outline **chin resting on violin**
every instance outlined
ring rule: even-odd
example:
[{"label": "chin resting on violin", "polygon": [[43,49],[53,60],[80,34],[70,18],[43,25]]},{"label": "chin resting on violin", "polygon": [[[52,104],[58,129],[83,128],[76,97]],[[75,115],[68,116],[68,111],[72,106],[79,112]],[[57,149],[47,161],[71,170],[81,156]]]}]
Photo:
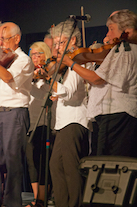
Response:
[{"label": "chin resting on violin", "polygon": [[[115,41],[116,39],[116,45],[118,40],[118,44],[124,39],[129,42],[133,43],[137,43],[137,28],[130,28],[130,25],[129,28],[125,26],[124,28],[119,29],[119,25],[115,23],[111,23],[113,24],[109,24],[108,27],[109,30],[105,38],[104,39],[104,43],[106,46],[109,45],[113,47],[115,45]],[[79,66],[76,62],[73,67],[73,71],[74,70],[86,80],[90,83],[97,85],[99,84],[99,85],[105,82],[92,71],[90,71],[86,69],[83,70],[83,67]],[[71,67],[71,66],[74,62],[73,60],[66,55],[65,55],[62,63],[66,65]],[[120,11],[117,11],[113,13],[112,14],[111,16],[110,14],[110,18],[118,18],[119,12]],[[58,57],[57,61],[59,62],[61,58],[61,55],[58,55]],[[123,38],[121,41],[121,35],[123,35],[122,38]],[[111,21],[109,18],[108,22]],[[92,59],[90,60],[94,62]],[[112,47],[108,48],[111,49],[111,48]],[[133,12],[128,12],[131,13]],[[126,13],[126,10],[125,11]],[[102,47],[103,49],[103,46]]]}]

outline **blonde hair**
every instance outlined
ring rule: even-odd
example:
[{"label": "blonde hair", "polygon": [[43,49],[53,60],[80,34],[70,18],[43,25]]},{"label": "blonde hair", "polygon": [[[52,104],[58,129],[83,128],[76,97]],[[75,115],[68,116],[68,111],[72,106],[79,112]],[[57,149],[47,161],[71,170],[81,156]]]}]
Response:
[{"label": "blonde hair", "polygon": [[51,53],[49,46],[44,42],[40,41],[36,42],[34,42],[30,47],[30,51],[29,55],[31,58],[31,50],[34,49],[35,49],[39,52],[44,52],[46,60],[45,58],[45,61],[52,56]]},{"label": "blonde hair", "polygon": [[[63,35],[67,38],[69,38],[73,28],[72,29],[73,24],[73,20],[67,20],[64,22],[62,22],[58,24],[58,25],[54,27],[54,37],[52,38],[60,36],[61,35]],[[76,37],[76,46],[79,46],[77,47],[81,46],[81,33],[78,27],[76,25],[76,27],[72,35],[72,37]]]}]

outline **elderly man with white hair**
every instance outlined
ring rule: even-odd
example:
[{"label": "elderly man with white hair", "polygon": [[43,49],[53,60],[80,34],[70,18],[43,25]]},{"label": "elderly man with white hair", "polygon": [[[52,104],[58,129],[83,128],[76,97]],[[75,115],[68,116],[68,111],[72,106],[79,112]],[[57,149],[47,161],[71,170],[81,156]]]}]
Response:
[{"label": "elderly man with white hair", "polygon": [[22,151],[24,147],[25,143],[25,138],[30,124],[29,117],[28,106],[30,98],[30,94],[32,77],[34,68],[31,59],[23,52],[19,46],[19,44],[21,37],[21,32],[19,26],[11,22],[6,22],[1,25],[0,30],[0,45],[4,48],[9,48],[16,53],[16,57],[6,68],[0,65],[0,123],[0,165],[6,164],[7,175],[3,201],[3,206],[10,207],[21,207],[22,205],[21,193],[22,189]]}]

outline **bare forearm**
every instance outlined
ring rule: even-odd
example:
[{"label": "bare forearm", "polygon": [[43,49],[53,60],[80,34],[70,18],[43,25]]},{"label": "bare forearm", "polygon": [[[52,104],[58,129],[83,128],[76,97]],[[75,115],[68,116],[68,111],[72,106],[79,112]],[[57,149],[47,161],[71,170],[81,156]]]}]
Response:
[{"label": "bare forearm", "polygon": [[0,65],[0,78],[6,83],[12,82],[13,81],[13,77],[9,71],[4,68],[4,67]]},{"label": "bare forearm", "polygon": [[[57,82],[55,81],[52,88],[54,91],[55,92],[57,93]],[[52,84],[53,80],[52,78],[51,81],[50,86]]]},{"label": "bare forearm", "polygon": [[[85,68],[84,68],[78,64],[76,63],[75,65],[74,63],[73,70],[77,73],[85,80],[86,80],[91,84],[100,85],[105,83],[105,81],[98,76],[94,71],[89,70]],[[66,59],[66,63],[70,68],[73,63],[73,60],[69,59]]]}]

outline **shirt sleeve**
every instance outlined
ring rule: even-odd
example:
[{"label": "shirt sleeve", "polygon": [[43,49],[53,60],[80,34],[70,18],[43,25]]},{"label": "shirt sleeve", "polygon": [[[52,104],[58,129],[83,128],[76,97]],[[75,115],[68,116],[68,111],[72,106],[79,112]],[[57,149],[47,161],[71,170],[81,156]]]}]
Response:
[{"label": "shirt sleeve", "polygon": [[120,88],[122,88],[127,80],[128,78],[129,70],[131,70],[132,64],[132,52],[130,51],[125,51],[123,45],[119,48],[119,52],[117,54],[115,51],[116,47],[113,48],[104,60],[102,64],[100,66],[95,72],[97,75],[107,82]]},{"label": "shirt sleeve", "polygon": [[19,88],[24,82],[25,84],[25,81],[33,75],[34,67],[34,66],[30,58],[25,54],[20,57],[18,57],[7,70],[12,74],[14,81],[16,89],[17,88]]},{"label": "shirt sleeve", "polygon": [[84,80],[74,71],[70,71],[72,70],[68,69],[64,77],[63,84],[59,83],[58,81],[57,84],[57,93],[53,93],[53,95],[58,96],[60,97],[58,98],[64,99],[66,101],[70,100],[73,96],[73,94],[77,91],[78,87],[78,85]]}]

